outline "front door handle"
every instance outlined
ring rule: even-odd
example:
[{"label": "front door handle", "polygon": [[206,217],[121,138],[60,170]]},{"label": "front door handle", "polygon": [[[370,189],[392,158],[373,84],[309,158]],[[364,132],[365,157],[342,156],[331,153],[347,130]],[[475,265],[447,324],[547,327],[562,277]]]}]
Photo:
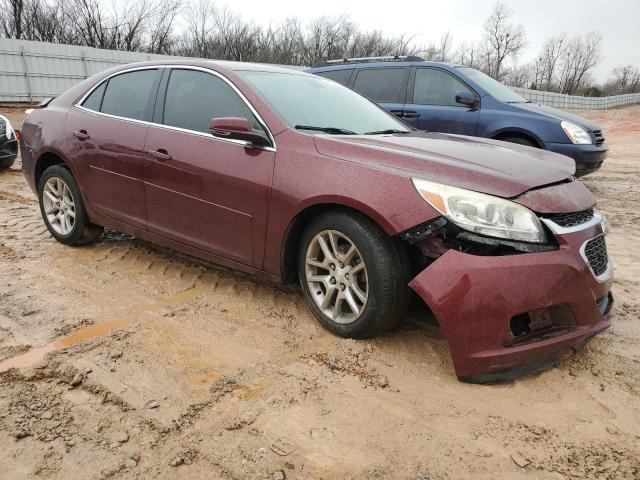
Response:
[{"label": "front door handle", "polygon": [[163,162],[169,160],[173,157],[164,149],[159,149],[155,151],[150,150],[147,153],[156,159]]},{"label": "front door handle", "polygon": [[420,113],[419,113],[415,111],[404,111],[402,116],[405,118],[415,118],[420,117]]},{"label": "front door handle", "polygon": [[391,113],[398,117],[402,117],[403,115],[403,110],[390,110],[390,114]]},{"label": "front door handle", "polygon": [[90,138],[90,136],[87,132],[87,131],[83,129],[84,130],[74,131],[73,134],[74,136],[81,140],[86,140]]}]

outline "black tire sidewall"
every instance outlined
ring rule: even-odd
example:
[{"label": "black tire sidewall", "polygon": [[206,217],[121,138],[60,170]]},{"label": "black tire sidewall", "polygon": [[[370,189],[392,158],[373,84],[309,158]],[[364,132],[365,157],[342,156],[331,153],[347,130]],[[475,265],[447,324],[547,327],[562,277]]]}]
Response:
[{"label": "black tire sidewall", "polygon": [[[86,242],[86,231],[91,228],[79,188],[73,176],[66,166],[58,165],[53,165],[45,170],[40,180],[38,187],[38,197],[41,214],[47,228],[52,236],[61,243],[68,245],[79,245]],[[72,232],[67,235],[62,235],[56,232],[51,226],[44,211],[43,198],[44,187],[47,181],[53,177],[57,177],[64,181],[67,186],[71,191],[74,201],[76,215]]]}]

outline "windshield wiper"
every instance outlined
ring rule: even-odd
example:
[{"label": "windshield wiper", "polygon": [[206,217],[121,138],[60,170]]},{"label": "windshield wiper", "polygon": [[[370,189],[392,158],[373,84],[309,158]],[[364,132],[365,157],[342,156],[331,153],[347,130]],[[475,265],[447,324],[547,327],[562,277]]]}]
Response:
[{"label": "windshield wiper", "polygon": [[356,135],[356,133],[350,130],[340,128],[336,127],[323,127],[317,126],[299,125],[295,125],[296,129],[304,130],[317,131],[324,132],[329,134],[346,135]]},{"label": "windshield wiper", "polygon": [[369,135],[390,134],[395,134],[400,133],[404,134],[406,133],[410,133],[410,131],[408,130],[388,129],[384,130],[382,130],[376,131],[366,132],[365,135]]}]

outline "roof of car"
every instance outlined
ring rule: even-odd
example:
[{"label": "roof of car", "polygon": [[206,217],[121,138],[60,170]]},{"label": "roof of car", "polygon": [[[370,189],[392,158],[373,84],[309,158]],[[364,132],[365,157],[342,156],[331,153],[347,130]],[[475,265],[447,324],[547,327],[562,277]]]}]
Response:
[{"label": "roof of car", "polygon": [[305,67],[244,62],[215,60],[192,58],[180,58],[173,60],[167,60],[163,59],[131,63],[119,66],[128,69],[139,67],[152,66],[173,66],[177,65],[196,66],[218,70],[247,71],[254,71],[280,73],[298,73],[302,75],[307,75],[303,70]]},{"label": "roof of car", "polygon": [[452,68],[463,67],[466,65],[446,62],[440,62],[424,60],[410,60],[405,61],[397,60],[391,61],[369,61],[355,62],[349,61],[341,62],[337,62],[329,64],[324,63],[318,64],[305,71],[326,71],[342,69],[365,68],[373,68],[383,66],[389,67],[400,66],[402,67],[418,65],[423,66],[446,67]]}]

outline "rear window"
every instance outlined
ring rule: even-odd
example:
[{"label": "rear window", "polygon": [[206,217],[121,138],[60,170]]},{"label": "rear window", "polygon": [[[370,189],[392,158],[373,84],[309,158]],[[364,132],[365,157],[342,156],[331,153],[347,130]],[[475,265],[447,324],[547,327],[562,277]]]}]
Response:
[{"label": "rear window", "polygon": [[142,70],[124,73],[110,78],[106,87],[100,110],[103,113],[109,114],[132,119],[145,120],[147,117],[150,95],[156,91],[153,89],[156,78],[157,70]]},{"label": "rear window", "polygon": [[339,83],[343,85],[347,85],[353,71],[353,69],[341,69],[338,70],[318,72],[317,75],[330,79]]},{"label": "rear window", "polygon": [[363,69],[358,71],[354,85],[354,90],[366,96],[376,102],[404,102],[404,86],[405,68],[381,68],[379,69]]}]

